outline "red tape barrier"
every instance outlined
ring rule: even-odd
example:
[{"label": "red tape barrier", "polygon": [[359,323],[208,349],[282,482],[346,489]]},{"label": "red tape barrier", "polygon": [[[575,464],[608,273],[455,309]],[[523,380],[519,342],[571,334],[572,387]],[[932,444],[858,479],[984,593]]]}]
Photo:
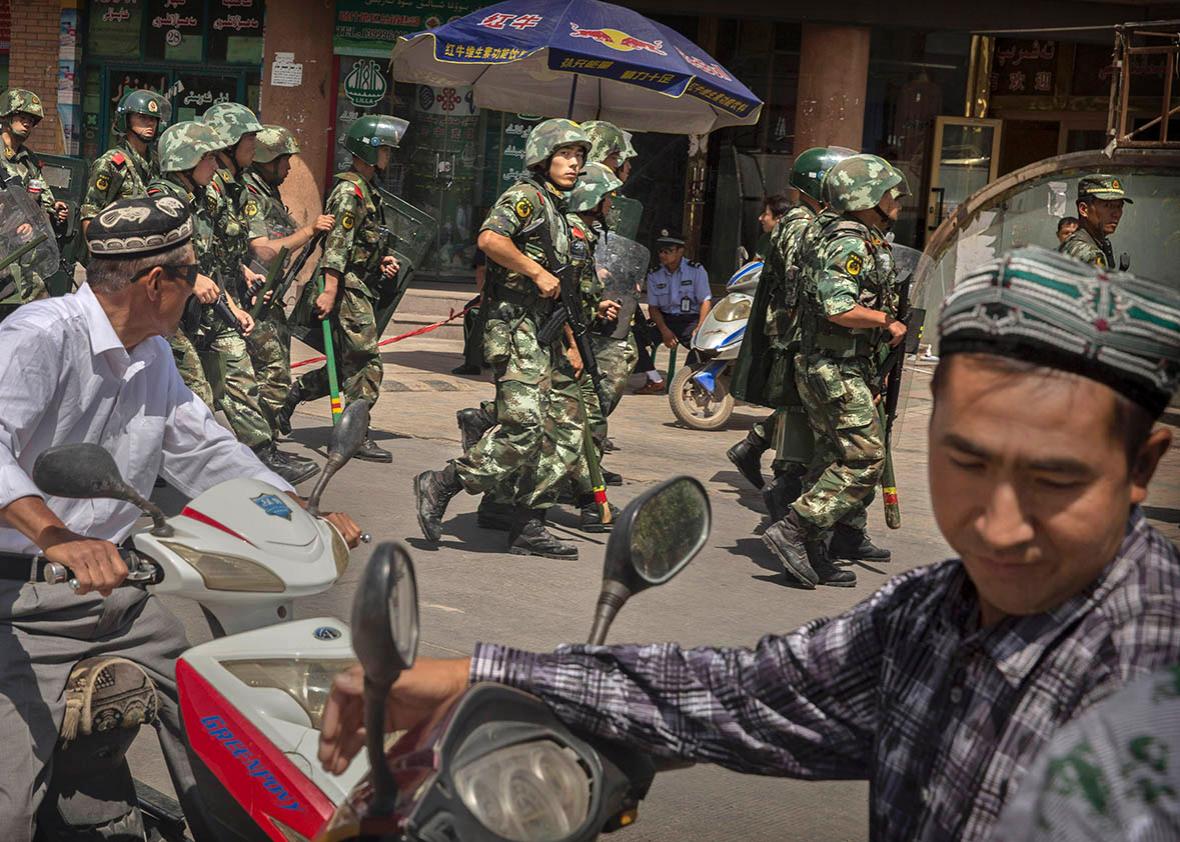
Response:
[{"label": "red tape barrier", "polygon": [[[468,306],[457,312],[451,309],[450,314],[446,319],[414,330],[400,335],[382,340],[377,344],[379,348],[416,336],[431,332],[465,315],[472,308]],[[321,355],[290,364],[292,369],[326,361],[326,357]]]}]

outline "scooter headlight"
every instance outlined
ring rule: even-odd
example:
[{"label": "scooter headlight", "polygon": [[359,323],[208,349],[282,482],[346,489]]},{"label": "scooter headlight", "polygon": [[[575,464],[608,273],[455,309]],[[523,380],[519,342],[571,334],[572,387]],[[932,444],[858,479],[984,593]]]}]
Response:
[{"label": "scooter headlight", "polygon": [[555,842],[578,830],[586,821],[589,812],[591,779],[575,752],[551,740],[537,740],[495,750],[460,768],[453,775],[455,786],[465,806],[482,825],[499,836],[514,842]]},{"label": "scooter headlight", "polygon": [[283,659],[261,659],[263,660],[222,661],[221,665],[241,682],[252,688],[273,688],[287,693],[306,713],[313,729],[318,731],[321,727],[323,713],[334,677],[339,673],[353,666],[355,661],[338,659],[318,660]]},{"label": "scooter headlight", "polygon": [[748,319],[751,311],[751,299],[744,297],[727,296],[718,303],[711,311],[711,315],[720,322],[730,322]]},{"label": "scooter headlight", "polygon": [[252,560],[232,555],[206,553],[176,542],[159,541],[162,545],[188,562],[201,576],[207,589],[217,591],[268,593],[281,593],[285,591],[285,584],[282,579],[270,570]]}]

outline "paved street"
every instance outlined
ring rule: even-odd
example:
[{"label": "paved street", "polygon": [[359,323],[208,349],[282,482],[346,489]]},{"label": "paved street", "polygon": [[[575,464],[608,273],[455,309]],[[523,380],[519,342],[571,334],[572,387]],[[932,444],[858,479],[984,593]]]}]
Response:
[{"label": "paved street", "polygon": [[[479,639],[543,650],[587,635],[598,586],[605,540],[563,527],[576,521],[571,509],[556,515],[561,533],[578,541],[582,557],[574,563],[505,555],[503,535],[476,528],[476,498],[463,495],[453,501],[440,548],[424,545],[414,515],[410,481],[421,470],[438,467],[459,452],[454,412],[491,394],[490,382],[450,376],[461,343],[425,336],[386,348],[386,390],[374,413],[375,436],[394,453],[393,467],[354,462],[344,469],[324,499],[327,507],[347,510],[380,540],[405,541],[414,555],[422,604],[422,656],[466,655]],[[611,635],[612,642],[672,640],[685,644],[751,645],[764,633],[786,631],[812,619],[847,609],[898,572],[945,558],[949,551],[935,529],[925,482],[925,422],[929,408],[929,367],[911,370],[912,389],[895,451],[903,515],[901,531],[886,530],[879,505],[871,511],[872,536],[895,553],[892,564],[855,567],[859,580],[855,589],[822,588],[810,592],[791,586],[757,536],[763,512],[760,495],[742,482],[723,454],[761,414],[740,408],[728,432],[697,433],[676,427],[666,397],[627,397],[611,421],[611,436],[621,449],[604,461],[627,478],[622,489],[609,489],[613,501],[622,505],[653,482],[684,472],[705,482],[713,507],[713,531],[707,546],[681,576],[662,589],[643,593],[623,612]],[[866,784],[858,782],[819,783],[742,777],[710,767],[661,775],[640,811],[640,822],[624,834],[628,840],[810,840],[832,842],[866,838]],[[1180,455],[1174,449],[1160,470],[1161,480],[1150,502],[1149,513],[1172,540],[1180,540]],[[338,586],[298,607],[299,616],[348,616],[355,585],[368,553],[362,549]],[[326,400],[297,412],[293,449],[323,450],[329,428]],[[139,775],[168,790],[154,740],[141,737],[132,757]],[[209,635],[195,606],[172,601],[196,644]],[[1180,414],[1166,416],[1175,425]]]}]

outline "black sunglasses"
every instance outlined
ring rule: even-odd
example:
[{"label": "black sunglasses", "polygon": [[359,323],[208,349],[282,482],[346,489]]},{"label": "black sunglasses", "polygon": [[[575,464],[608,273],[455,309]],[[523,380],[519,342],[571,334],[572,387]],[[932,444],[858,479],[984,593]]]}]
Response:
[{"label": "black sunglasses", "polygon": [[[188,263],[184,264],[160,264],[159,268],[163,269],[170,278],[184,281],[189,286],[195,286],[195,282],[199,273],[199,265],[195,263]],[[143,270],[133,277],[131,282],[134,283],[158,267],[153,266]]]}]

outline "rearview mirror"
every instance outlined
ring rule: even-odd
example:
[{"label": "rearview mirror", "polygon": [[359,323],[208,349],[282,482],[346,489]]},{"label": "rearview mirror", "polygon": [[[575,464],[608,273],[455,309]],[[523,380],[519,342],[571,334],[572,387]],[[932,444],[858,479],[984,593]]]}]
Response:
[{"label": "rearview mirror", "polygon": [[328,449],[328,459],[308,499],[307,511],[314,516],[318,516],[320,500],[329,482],[336,472],[353,457],[362,444],[369,428],[370,420],[370,405],[368,401],[359,400],[349,404],[344,410],[337,424],[333,427]]},{"label": "rearview mirror", "polygon": [[353,647],[364,670],[364,695],[367,750],[374,789],[373,815],[388,815],[394,807],[397,793],[396,784],[385,761],[384,750],[385,705],[391,687],[401,673],[412,666],[416,657],[419,636],[418,603],[415,572],[409,554],[402,546],[388,542],[377,545],[364,571],[355,596],[351,618]]},{"label": "rearview mirror", "polygon": [[650,587],[666,583],[684,568],[705,544],[711,528],[711,510],[706,491],[700,482],[687,475],[664,482],[632,501],[619,516],[609,538],[604,565],[603,581],[589,642],[594,646],[604,642],[609,627],[617,613],[630,597]]},{"label": "rearview mirror", "polygon": [[174,534],[161,509],[125,482],[118,467],[110,453],[101,446],[91,443],[74,443],[50,447],[41,453],[35,461],[31,478],[39,489],[52,496],[81,499],[108,498],[123,500],[138,507],[153,519],[153,535],[166,537]]}]

